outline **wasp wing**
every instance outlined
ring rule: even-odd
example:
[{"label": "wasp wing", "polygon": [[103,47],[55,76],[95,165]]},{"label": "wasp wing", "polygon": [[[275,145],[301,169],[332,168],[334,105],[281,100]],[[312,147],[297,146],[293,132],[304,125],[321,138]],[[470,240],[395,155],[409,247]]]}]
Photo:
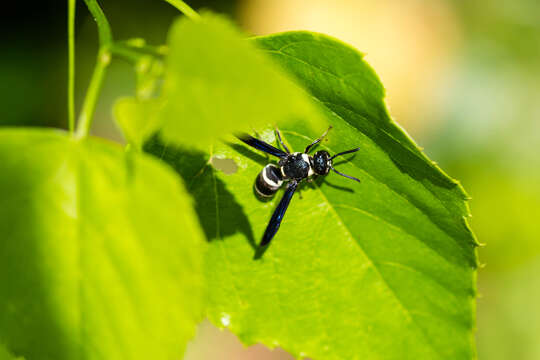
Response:
[{"label": "wasp wing", "polygon": [[274,212],[266,229],[260,244],[259,246],[262,247],[267,246],[277,232],[294,193],[299,183],[295,181],[291,181],[288,186],[280,202]]},{"label": "wasp wing", "polygon": [[286,157],[287,153],[263,141],[257,139],[247,134],[242,133],[235,136],[240,140],[248,145],[253,147],[257,149],[280,158]]}]

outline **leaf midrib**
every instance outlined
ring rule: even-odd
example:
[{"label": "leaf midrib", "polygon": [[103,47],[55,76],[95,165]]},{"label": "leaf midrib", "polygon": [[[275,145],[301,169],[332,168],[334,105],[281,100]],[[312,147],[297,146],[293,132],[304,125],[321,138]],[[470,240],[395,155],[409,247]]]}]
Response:
[{"label": "leaf midrib", "polygon": [[406,319],[411,323],[418,328],[424,338],[425,343],[442,359],[444,358],[429,339],[425,331],[416,321],[412,313],[406,308],[401,300],[397,295],[395,290],[391,287],[376,264],[365,250],[356,237],[352,233],[332,204],[324,194],[319,186],[315,182],[314,185],[323,200],[338,220],[338,224],[342,226],[343,228],[355,242],[361,252],[369,262],[370,266],[374,269],[377,274],[398,304]]}]

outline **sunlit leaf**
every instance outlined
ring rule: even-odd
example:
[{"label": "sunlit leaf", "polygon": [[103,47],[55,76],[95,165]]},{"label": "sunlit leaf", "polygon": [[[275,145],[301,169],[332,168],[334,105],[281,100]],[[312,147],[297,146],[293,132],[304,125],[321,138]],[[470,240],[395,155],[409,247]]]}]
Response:
[{"label": "sunlit leaf", "polygon": [[161,359],[180,358],[202,315],[201,263],[204,244],[198,223],[194,217],[189,197],[172,171],[146,156],[132,153],[125,154],[121,147],[96,139],[75,141],[62,132],[49,130],[16,130],[2,129],[0,135],[0,340],[10,353],[30,359]]},{"label": "sunlit leaf", "polygon": [[1,343],[0,346],[0,360],[25,360],[21,357],[16,357],[11,354]]},{"label": "sunlit leaf", "polygon": [[[470,359],[474,357],[474,310],[476,261],[475,240],[467,224],[466,195],[460,185],[437,168],[389,117],[383,101],[384,91],[376,75],[356,50],[326,36],[295,31],[254,40],[302,84],[326,110],[327,120],[334,128],[320,147],[334,153],[360,146],[358,153],[336,161],[338,170],[361,179],[360,184],[332,173],[327,178],[304,184],[294,198],[277,235],[261,259],[254,260],[255,248],[282,193],[269,202],[262,202],[254,195],[253,182],[263,166],[274,159],[244,145],[232,137],[204,152],[168,146],[155,139],[145,148],[172,164],[185,181],[196,202],[196,209],[210,245],[205,264],[209,295],[208,317],[214,324],[227,327],[248,344],[260,342],[271,347],[279,345],[297,356],[307,356],[317,359]],[[320,126],[314,130],[305,122],[280,126],[285,140],[295,151],[300,151],[326,129]],[[264,140],[275,143],[272,131],[259,128],[259,134]],[[274,105],[270,99],[263,108],[270,110]]]},{"label": "sunlit leaf", "polygon": [[183,18],[173,25],[169,35],[169,52],[167,63],[163,94],[165,105],[160,114],[165,137],[170,140],[185,144],[209,144],[216,138],[240,129],[248,130],[252,126],[292,122],[308,118],[316,126],[324,123],[323,117],[309,96],[275,65],[254,48],[229,21],[223,17],[206,13],[199,22]]},{"label": "sunlit leaf", "polygon": [[140,100],[133,98],[126,97],[118,100],[114,106],[114,117],[124,136],[128,142],[138,148],[141,147],[145,140],[159,129],[159,121],[157,115],[162,106],[162,102],[157,99],[152,99]]}]

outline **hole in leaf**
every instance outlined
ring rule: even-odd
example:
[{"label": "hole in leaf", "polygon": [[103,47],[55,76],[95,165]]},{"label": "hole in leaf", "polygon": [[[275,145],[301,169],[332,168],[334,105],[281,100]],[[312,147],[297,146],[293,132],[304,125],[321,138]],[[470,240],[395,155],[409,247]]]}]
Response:
[{"label": "hole in leaf", "polygon": [[227,175],[233,174],[237,172],[238,168],[238,166],[233,159],[227,158],[221,158],[213,156],[210,160],[210,162],[214,168],[221,171]]}]

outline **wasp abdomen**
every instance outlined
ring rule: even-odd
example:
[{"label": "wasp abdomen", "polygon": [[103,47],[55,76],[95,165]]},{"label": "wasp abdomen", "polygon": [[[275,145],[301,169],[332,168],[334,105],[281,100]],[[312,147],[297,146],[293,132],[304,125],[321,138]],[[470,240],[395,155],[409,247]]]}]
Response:
[{"label": "wasp abdomen", "polygon": [[255,189],[258,194],[263,197],[269,197],[273,196],[283,183],[283,179],[280,168],[273,164],[268,164],[270,165],[265,166],[258,176],[255,183]]}]

